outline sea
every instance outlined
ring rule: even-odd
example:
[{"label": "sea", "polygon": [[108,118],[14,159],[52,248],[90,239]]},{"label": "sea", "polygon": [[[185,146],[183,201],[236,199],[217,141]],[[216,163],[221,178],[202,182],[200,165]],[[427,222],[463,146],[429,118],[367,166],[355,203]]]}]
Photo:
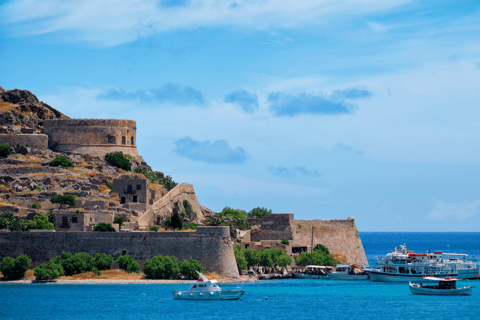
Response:
[{"label": "sea", "polygon": [[[268,319],[287,319],[291,320],[312,319],[480,319],[480,280],[463,281],[458,284],[476,286],[471,296],[417,296],[410,293],[407,283],[376,283],[368,281],[333,281],[289,279],[263,281],[238,285],[221,285],[225,289],[241,288],[246,291],[243,297],[236,301],[179,301],[171,299],[173,290],[186,289],[189,285],[92,285],[84,284],[72,285],[50,284],[10,284],[0,283],[0,319],[153,319],[157,320],[196,319],[233,319],[237,320]],[[359,232],[370,264],[374,265],[376,258],[385,255],[401,244],[406,244],[408,250],[423,252],[430,250],[437,250],[467,254],[474,260],[480,257],[480,233]]]}]

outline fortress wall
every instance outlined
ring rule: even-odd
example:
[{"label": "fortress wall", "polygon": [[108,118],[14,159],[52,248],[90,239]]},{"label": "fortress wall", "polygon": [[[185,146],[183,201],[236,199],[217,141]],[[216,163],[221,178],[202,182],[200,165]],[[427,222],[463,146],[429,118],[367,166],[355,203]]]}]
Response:
[{"label": "fortress wall", "polygon": [[157,216],[166,216],[171,214],[173,210],[175,202],[179,201],[183,205],[183,200],[188,200],[192,206],[192,210],[197,213],[197,218],[202,221],[203,217],[202,211],[199,203],[197,199],[192,185],[184,183],[179,183],[176,187],[169,191],[166,195],[156,202],[147,210],[145,214],[140,217],[137,221],[139,227],[147,227],[151,226],[155,224],[157,220]]},{"label": "fortress wall", "polygon": [[0,144],[7,144],[13,147],[19,145],[23,147],[27,147],[27,143],[29,148],[40,149],[48,149],[48,136],[43,134],[0,134]]},{"label": "fortress wall", "polygon": [[313,226],[313,241],[314,245],[321,244],[327,247],[331,254],[335,254],[340,253],[345,255],[349,263],[362,263],[368,266],[368,263],[361,240],[358,234],[354,219],[349,219],[345,220],[291,220],[291,229],[293,233],[293,241],[296,243],[302,243],[309,246],[311,245],[312,231]]},{"label": "fortress wall", "polygon": [[0,260],[7,256],[16,257],[22,254],[28,255],[33,261],[34,266],[46,262],[65,251],[72,253],[83,252],[93,255],[102,252],[113,255],[115,260],[124,253],[132,256],[144,266],[145,260],[161,254],[166,255],[174,255],[181,261],[192,258],[202,263],[208,272],[214,272],[224,276],[239,277],[233,250],[233,244],[230,239],[228,227],[198,227],[196,232],[124,232],[120,233],[100,232],[76,232],[72,233],[60,232],[0,232]]},{"label": "fortress wall", "polygon": [[106,153],[118,151],[134,156],[138,156],[136,145],[136,122],[132,120],[104,119],[58,119],[56,120],[44,120],[44,133],[48,135],[49,141],[49,146],[57,151],[81,154],[89,154],[93,156],[103,157]]},{"label": "fortress wall", "polygon": [[246,219],[250,226],[251,226],[250,237],[253,241],[258,240],[279,240],[284,239],[293,240],[293,236],[291,226],[291,220],[293,220],[294,216],[293,214],[270,214],[265,216],[261,219]]}]

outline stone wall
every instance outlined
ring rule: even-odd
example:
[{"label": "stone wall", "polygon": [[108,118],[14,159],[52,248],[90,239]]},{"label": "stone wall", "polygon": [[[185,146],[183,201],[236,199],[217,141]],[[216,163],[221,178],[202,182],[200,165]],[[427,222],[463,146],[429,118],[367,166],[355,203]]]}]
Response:
[{"label": "stone wall", "polygon": [[48,149],[48,136],[43,134],[0,134],[0,144],[7,144],[13,147],[19,145],[23,147],[27,147],[27,143],[29,148],[44,150]]},{"label": "stone wall", "polygon": [[69,152],[77,154],[87,154],[103,158],[109,152],[121,151],[125,154],[134,156],[138,156],[136,145],[136,122],[132,120],[104,119],[59,119],[55,120],[44,120],[44,133],[48,135],[50,147],[57,151],[64,152]]},{"label": "stone wall", "polygon": [[148,188],[149,184],[147,179],[131,179],[122,178],[118,179],[113,179],[113,185],[112,192],[117,193],[120,198],[120,203],[137,203],[146,204],[148,208],[147,197],[149,192]]},{"label": "stone wall", "polygon": [[246,219],[251,227],[251,241],[262,240],[262,244],[266,240],[280,240],[284,238],[289,240],[292,246],[303,246],[311,248],[312,238],[312,228],[313,226],[313,245],[322,244],[329,248],[330,253],[335,254],[340,253],[345,255],[350,263],[356,262],[361,263],[368,264],[361,240],[353,218],[342,220],[294,220],[294,214],[270,214],[261,219]]},{"label": "stone wall", "polygon": [[159,215],[163,217],[171,214],[173,210],[175,202],[179,201],[181,204],[184,200],[188,200],[192,206],[192,210],[197,213],[197,217],[200,221],[204,219],[200,205],[197,199],[192,185],[184,183],[179,183],[176,187],[169,191],[167,195],[166,195],[156,202],[147,210],[145,214],[140,217],[137,221],[138,226],[143,228],[151,226],[155,224]]},{"label": "stone wall", "polygon": [[49,232],[0,232],[0,260],[7,256],[16,257],[22,254],[28,255],[33,261],[33,267],[46,262],[65,251],[70,253],[85,252],[92,255],[101,252],[113,255],[115,260],[124,253],[132,256],[143,265],[145,260],[161,254],[166,255],[174,255],[181,261],[192,258],[196,259],[203,264],[207,272],[214,272],[224,276],[239,277],[233,250],[233,244],[230,239],[228,227],[198,227],[196,232],[123,232],[119,233],[101,232],[77,232],[73,233],[57,232],[53,233]]}]

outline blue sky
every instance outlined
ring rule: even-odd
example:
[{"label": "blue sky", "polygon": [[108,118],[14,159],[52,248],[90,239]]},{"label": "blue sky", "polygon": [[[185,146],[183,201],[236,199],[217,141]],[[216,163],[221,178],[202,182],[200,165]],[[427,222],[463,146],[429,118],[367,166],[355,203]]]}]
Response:
[{"label": "blue sky", "polygon": [[360,231],[478,231],[480,224],[479,166],[480,152],[480,1],[340,0],[296,1],[274,0],[164,0],[100,1],[20,0],[0,2],[0,87],[30,90],[42,100],[71,117],[132,119],[137,121],[138,151],[154,169],[171,175],[175,181],[193,184],[200,202],[217,212],[226,206],[248,210],[258,206],[270,208],[277,213],[294,213],[297,219],[328,219],[354,217]]}]

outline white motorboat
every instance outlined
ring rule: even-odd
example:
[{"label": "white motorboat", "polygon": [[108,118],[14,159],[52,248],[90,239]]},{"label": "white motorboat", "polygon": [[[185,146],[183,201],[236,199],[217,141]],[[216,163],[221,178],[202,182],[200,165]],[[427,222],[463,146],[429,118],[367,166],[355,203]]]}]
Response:
[{"label": "white motorboat", "polygon": [[366,273],[356,274],[353,270],[360,267],[356,265],[341,264],[334,267],[320,266],[312,265],[306,266],[304,273],[294,273],[295,278],[304,279],[334,280],[368,280],[368,274]]},{"label": "white motorboat", "polygon": [[[399,251],[396,247],[394,252],[387,254],[385,259],[381,258],[377,260],[377,269],[368,269],[367,271],[372,281],[383,282],[408,282],[414,280],[420,280],[427,276],[445,277],[452,276],[457,276],[458,274],[451,264],[442,263],[442,260],[431,258],[436,254],[416,254],[412,251],[407,251],[406,246],[402,245]],[[441,253],[436,255],[441,257]]]},{"label": "white motorboat", "polygon": [[191,283],[189,289],[185,291],[176,290],[172,293],[174,294],[173,298],[177,300],[235,300],[239,299],[246,292],[243,290],[222,290],[218,285],[217,280],[209,280],[201,273],[197,271],[200,277],[196,282]]},{"label": "white motorboat", "polygon": [[410,290],[413,294],[422,295],[471,295],[472,289],[475,287],[471,286],[465,286],[459,289],[455,283],[461,279],[450,277],[441,278],[435,277],[425,277],[424,280],[426,284],[422,282],[418,284],[413,283],[409,283]]}]

